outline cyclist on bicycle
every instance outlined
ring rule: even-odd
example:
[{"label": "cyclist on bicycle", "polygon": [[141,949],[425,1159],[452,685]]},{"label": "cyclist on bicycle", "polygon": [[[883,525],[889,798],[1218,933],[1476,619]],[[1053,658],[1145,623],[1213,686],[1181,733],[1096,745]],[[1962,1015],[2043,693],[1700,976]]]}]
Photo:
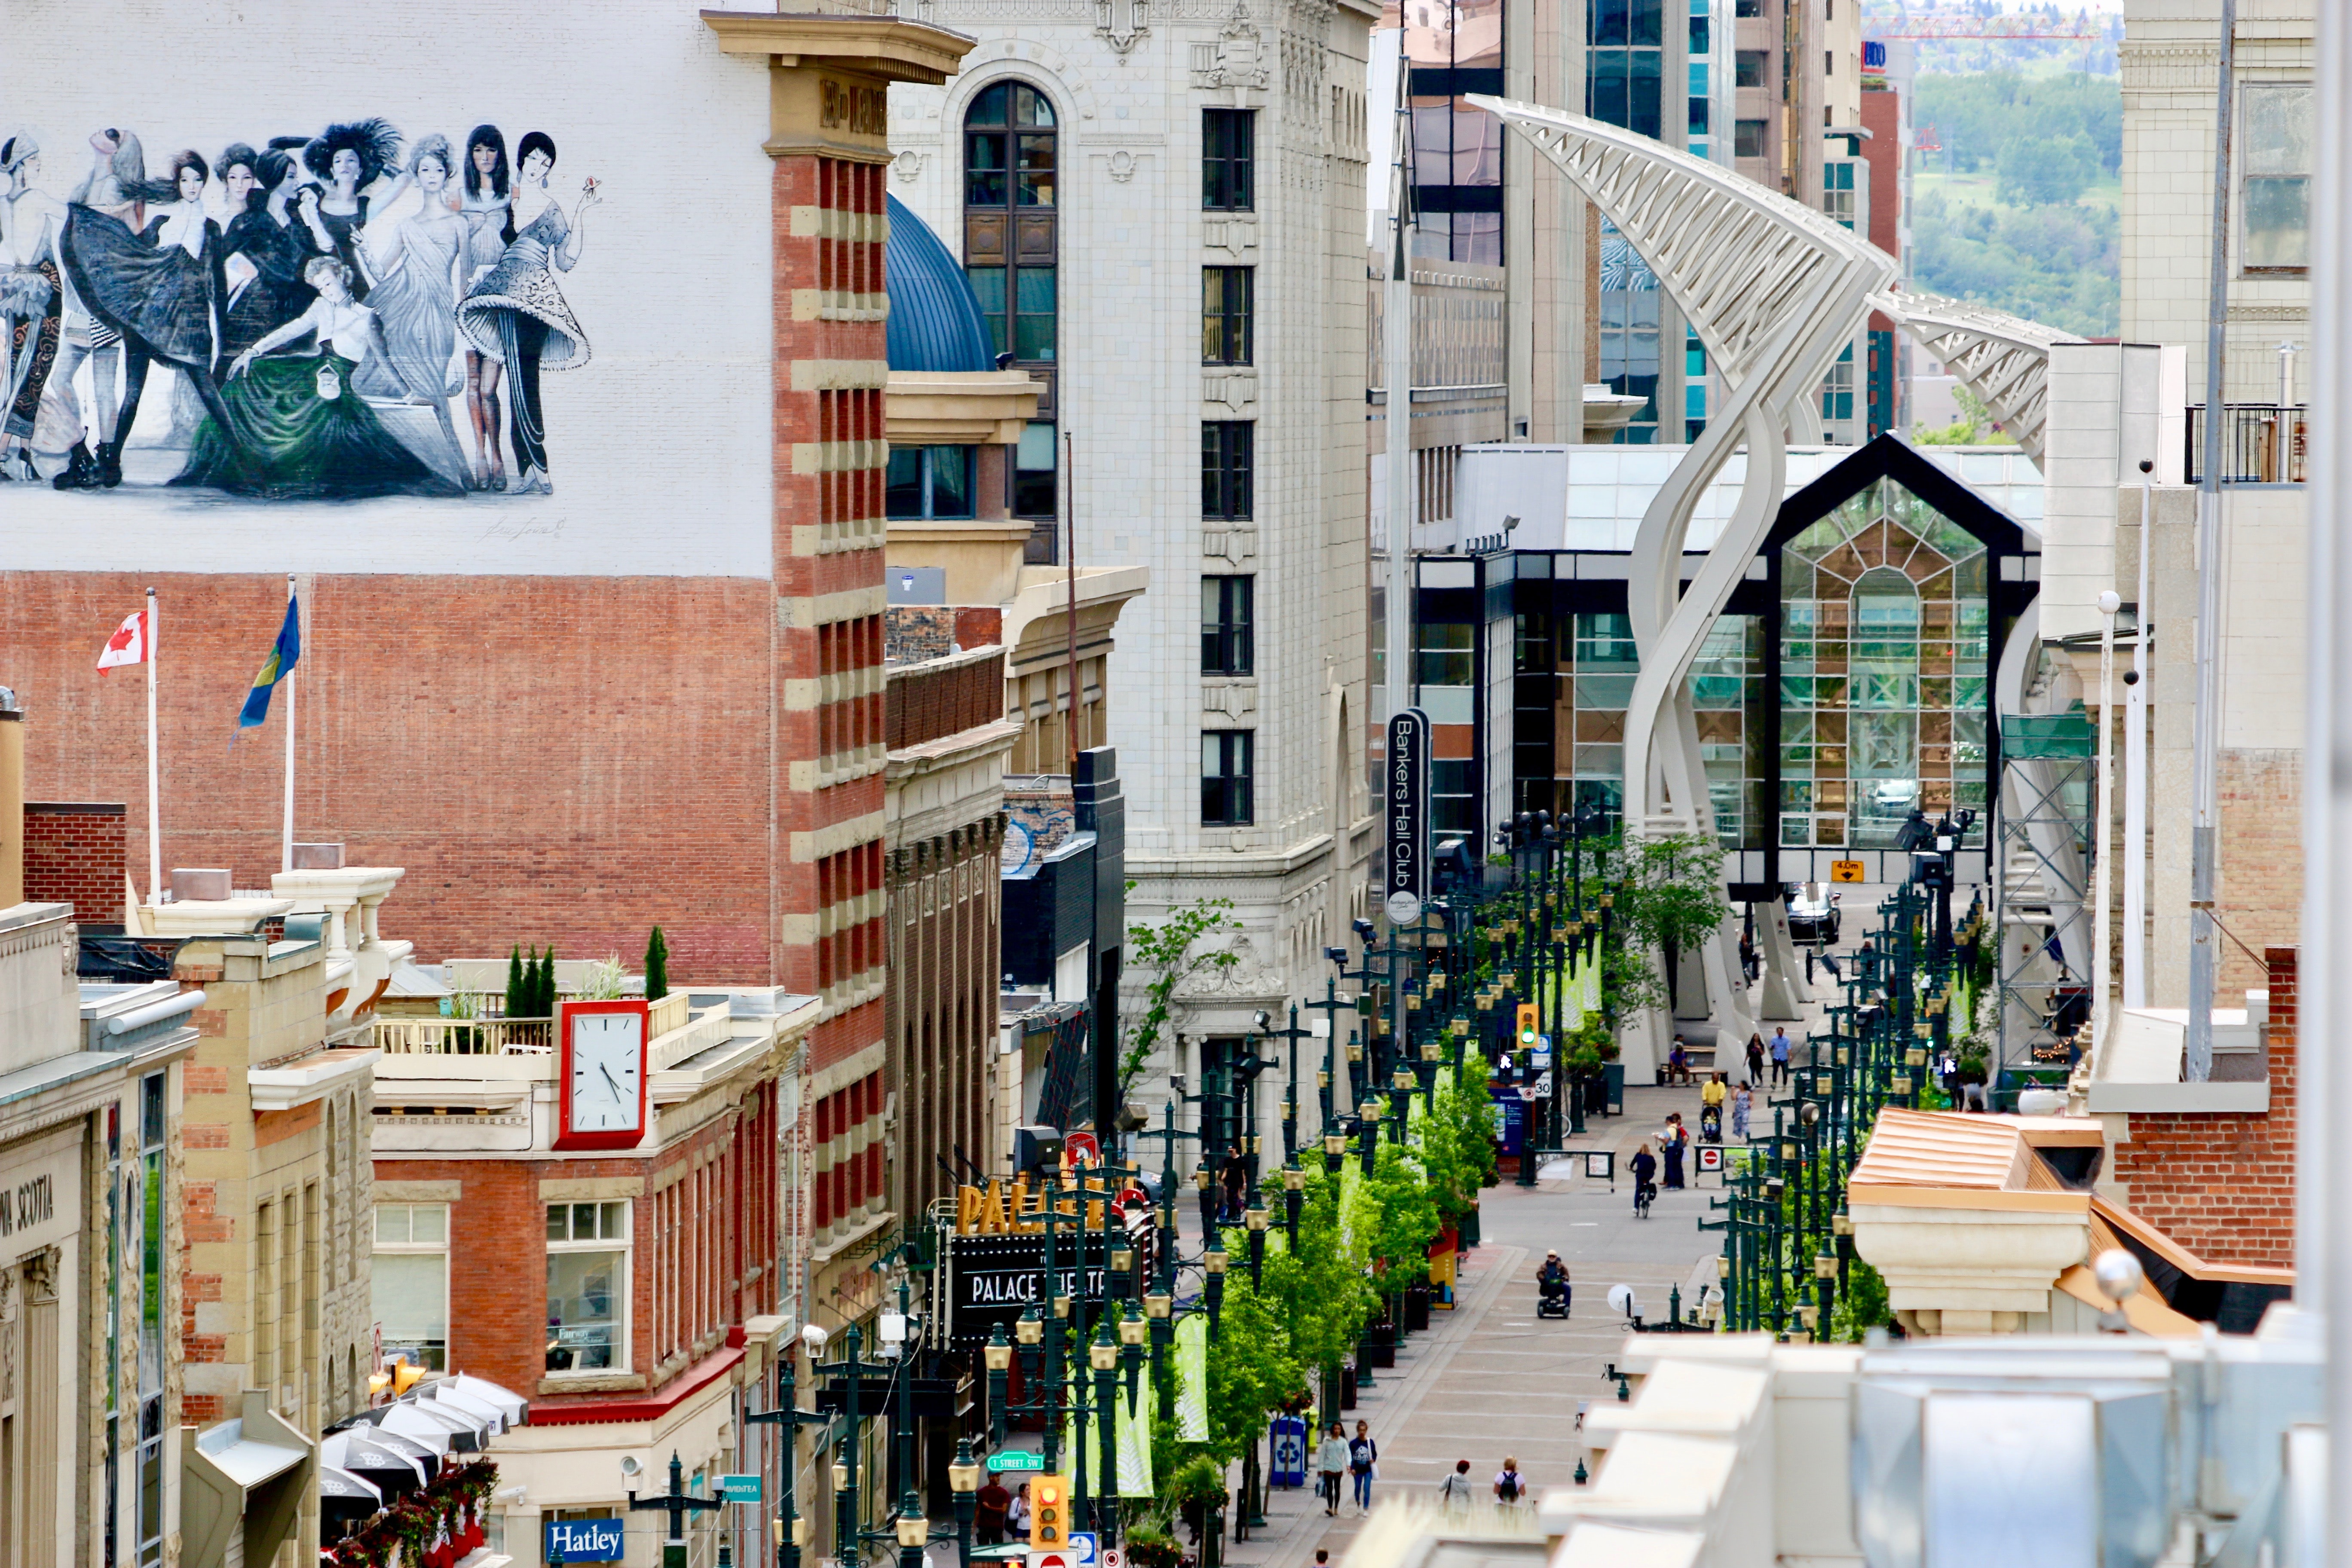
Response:
[{"label": "cyclist on bicycle", "polygon": [[1645,1214],[1655,1191],[1654,1181],[1658,1166],[1658,1160],[1645,1142],[1629,1163],[1635,1181],[1634,1205],[1637,1214]]}]

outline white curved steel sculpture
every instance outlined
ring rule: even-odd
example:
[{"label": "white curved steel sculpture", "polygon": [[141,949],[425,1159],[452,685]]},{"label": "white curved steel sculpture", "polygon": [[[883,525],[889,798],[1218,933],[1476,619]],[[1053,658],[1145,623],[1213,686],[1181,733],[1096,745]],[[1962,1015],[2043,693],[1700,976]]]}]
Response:
[{"label": "white curved steel sculpture", "polygon": [[[1723,168],[1631,132],[1562,110],[1473,94],[1469,100],[1511,124],[1613,224],[1648,265],[1711,355],[1728,395],[1644,512],[1632,558],[1628,612],[1641,663],[1626,721],[1624,800],[1627,825],[1639,831],[1710,832],[1713,815],[1686,677],[1709,631],[1768,534],[1784,495],[1787,438],[1834,357],[1853,338],[1872,299],[1894,282],[1895,261],[1825,216]],[[1680,583],[1681,558],[1699,497],[1741,445],[1748,457],[1739,500],[1686,592]],[[1733,984],[1738,958],[1728,931],[1702,955],[1715,1022],[1738,1037],[1749,1026],[1745,985]]]},{"label": "white curved steel sculpture", "polygon": [[2036,467],[2041,467],[2047,402],[2047,367],[2050,350],[2054,344],[2082,342],[2078,336],[2025,319],[1934,295],[1891,290],[1871,301],[1988,405],[2003,431],[2012,436]]}]

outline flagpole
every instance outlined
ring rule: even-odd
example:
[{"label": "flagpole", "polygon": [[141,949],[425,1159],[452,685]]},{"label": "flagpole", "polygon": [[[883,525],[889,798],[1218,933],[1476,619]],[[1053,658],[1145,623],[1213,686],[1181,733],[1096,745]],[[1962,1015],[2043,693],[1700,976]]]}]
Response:
[{"label": "flagpole", "polygon": [[161,903],[160,804],[157,715],[158,600],[154,586],[146,588],[145,652],[146,656],[148,819],[152,902]]},{"label": "flagpole", "polygon": [[[285,748],[283,822],[281,843],[282,870],[291,872],[294,832],[295,772],[295,693],[291,684],[291,669],[280,676],[285,688]],[[294,602],[296,577],[290,572],[288,575],[289,606]]]}]

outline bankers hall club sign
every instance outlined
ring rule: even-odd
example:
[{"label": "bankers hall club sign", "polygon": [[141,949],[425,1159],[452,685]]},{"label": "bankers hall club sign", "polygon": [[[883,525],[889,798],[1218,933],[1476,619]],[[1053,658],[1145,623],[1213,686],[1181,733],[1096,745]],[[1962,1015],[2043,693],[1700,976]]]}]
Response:
[{"label": "bankers hall club sign", "polygon": [[[950,1338],[956,1347],[975,1347],[988,1342],[997,1326],[1002,1325],[1008,1340],[1014,1338],[1014,1324],[1033,1306],[1042,1317],[1051,1319],[1053,1297],[1066,1293],[1100,1300],[1109,1276],[1102,1231],[1087,1233],[1082,1264],[1077,1233],[1072,1228],[1055,1237],[1055,1274],[1059,1283],[1048,1288],[1044,1233],[963,1236],[953,1237],[950,1258]],[[1139,1268],[1149,1273],[1151,1233],[1148,1227],[1132,1239]]]}]

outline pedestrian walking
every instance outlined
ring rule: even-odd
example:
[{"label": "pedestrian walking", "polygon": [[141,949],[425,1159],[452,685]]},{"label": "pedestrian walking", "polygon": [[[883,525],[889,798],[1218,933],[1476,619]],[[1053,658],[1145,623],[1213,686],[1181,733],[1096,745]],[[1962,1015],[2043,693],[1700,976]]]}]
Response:
[{"label": "pedestrian walking", "polygon": [[1473,1484],[1469,1479],[1470,1462],[1466,1458],[1458,1460],[1454,1471],[1443,1479],[1440,1486],[1442,1504],[1451,1512],[1467,1512],[1473,1500]]},{"label": "pedestrian walking", "polygon": [[1360,1512],[1369,1512],[1372,1483],[1377,1478],[1378,1446],[1370,1435],[1368,1422],[1360,1419],[1356,1425],[1355,1436],[1349,1445],[1349,1470],[1352,1478],[1354,1500]]},{"label": "pedestrian walking", "polygon": [[975,1528],[979,1543],[988,1546],[1003,1545],[1012,1495],[994,1472],[990,1472],[986,1485],[980,1489],[975,1498]]},{"label": "pedestrian walking", "polygon": [[1666,1127],[1662,1131],[1659,1141],[1664,1161],[1663,1187],[1666,1190],[1682,1190],[1684,1186],[1683,1173],[1683,1160],[1689,1135],[1684,1127],[1678,1113],[1669,1114]]},{"label": "pedestrian walking", "polygon": [[1752,1111],[1752,1094],[1748,1084],[1743,1081],[1735,1091],[1732,1100],[1732,1123],[1733,1136],[1744,1142],[1749,1137],[1750,1118]]},{"label": "pedestrian walking", "polygon": [[1517,1468],[1516,1457],[1507,1457],[1502,1470],[1496,1474],[1493,1486],[1494,1495],[1498,1504],[1506,1508],[1517,1508],[1526,1497],[1526,1487]]},{"label": "pedestrian walking", "polygon": [[1029,1535],[1031,1523],[1030,1483],[1025,1480],[1019,1485],[1007,1510],[1005,1522],[1007,1533],[1015,1540],[1024,1539]]},{"label": "pedestrian walking", "polygon": [[1318,1491],[1324,1502],[1327,1516],[1336,1516],[1339,1503],[1341,1477],[1349,1468],[1349,1447],[1341,1423],[1333,1421],[1317,1450],[1317,1468],[1318,1474]]},{"label": "pedestrian walking", "polygon": [[1635,1184],[1634,1199],[1637,1215],[1644,1209],[1658,1167],[1658,1162],[1648,1142],[1643,1142],[1629,1163]]},{"label": "pedestrian walking", "polygon": [[1222,1223],[1240,1223],[1244,1214],[1247,1184],[1247,1167],[1237,1143],[1230,1148],[1223,1169],[1224,1205],[1225,1212]]},{"label": "pedestrian walking", "polygon": [[1789,1079],[1791,1045],[1783,1026],[1776,1026],[1775,1034],[1769,1045],[1769,1052],[1772,1067],[1772,1082],[1784,1084]]},{"label": "pedestrian walking", "polygon": [[1761,1035],[1753,1033],[1746,1048],[1748,1069],[1748,1082],[1759,1083],[1764,1082],[1766,1063],[1766,1047]]}]

